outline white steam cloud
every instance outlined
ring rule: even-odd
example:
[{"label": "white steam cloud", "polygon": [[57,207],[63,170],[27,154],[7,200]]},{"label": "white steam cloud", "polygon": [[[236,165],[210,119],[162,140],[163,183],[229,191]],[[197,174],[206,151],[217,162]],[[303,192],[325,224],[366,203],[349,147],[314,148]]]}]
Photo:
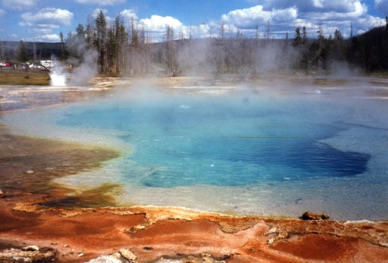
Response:
[{"label": "white steam cloud", "polygon": [[91,78],[95,77],[98,73],[98,69],[96,64],[98,53],[93,49],[87,49],[83,54],[82,62],[79,66],[74,69],[72,75],[73,75],[69,83],[71,85],[81,86],[86,85],[88,84]]}]

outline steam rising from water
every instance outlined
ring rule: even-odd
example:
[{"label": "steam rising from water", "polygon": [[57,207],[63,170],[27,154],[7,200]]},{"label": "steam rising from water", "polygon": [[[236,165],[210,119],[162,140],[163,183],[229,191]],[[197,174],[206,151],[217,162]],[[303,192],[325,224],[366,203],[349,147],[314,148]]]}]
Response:
[{"label": "steam rising from water", "polygon": [[50,85],[56,87],[62,87],[66,86],[66,80],[67,78],[65,73],[60,73],[53,71],[55,72],[50,73]]},{"label": "steam rising from water", "polygon": [[77,59],[73,58],[69,59],[66,63],[67,63],[66,68],[64,65],[54,58],[52,58],[54,65],[54,70],[50,74],[50,85],[57,87],[63,87],[68,85],[83,86],[88,85],[90,80],[97,75],[98,71],[96,62],[98,54],[95,50],[91,49],[85,49],[81,52],[82,56],[81,59]]},{"label": "steam rising from water", "polygon": [[81,63],[73,69],[72,76],[69,82],[69,84],[79,86],[87,85],[89,83],[90,79],[96,76],[98,72],[97,63],[96,65],[97,57],[98,55],[96,51],[92,49],[86,49],[88,50],[84,50],[81,61]]},{"label": "steam rising from water", "polygon": [[67,74],[61,63],[54,58],[52,58],[52,60],[54,64],[53,70],[50,73],[50,86],[58,87],[62,87],[66,86]]}]

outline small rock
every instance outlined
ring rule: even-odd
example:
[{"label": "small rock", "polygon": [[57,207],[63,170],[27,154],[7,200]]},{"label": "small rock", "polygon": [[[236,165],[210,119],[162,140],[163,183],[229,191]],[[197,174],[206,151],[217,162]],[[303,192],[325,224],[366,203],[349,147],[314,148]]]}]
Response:
[{"label": "small rock", "polygon": [[267,243],[268,245],[272,245],[276,240],[276,237],[273,237],[269,239],[268,238]]},{"label": "small rock", "polygon": [[131,228],[125,231],[131,233],[135,233],[141,230],[143,230],[147,227],[143,225],[138,225],[136,226]]},{"label": "small rock", "polygon": [[301,217],[302,220],[326,220],[330,218],[330,216],[326,214],[319,214],[308,211],[304,213],[303,214]]},{"label": "small rock", "polygon": [[4,193],[1,189],[0,192],[0,197],[3,196]]},{"label": "small rock", "polygon": [[[177,260],[173,259],[164,259],[163,257],[161,258],[157,261],[154,263],[184,263],[187,262],[182,260],[176,259]],[[186,261],[189,262],[193,262],[191,261]]]},{"label": "small rock", "polygon": [[21,249],[12,248],[3,250],[0,250],[0,262],[53,262],[55,258],[56,254],[56,252],[54,249],[46,247],[40,249],[36,246],[29,246]]},{"label": "small rock", "polygon": [[265,234],[264,232],[264,236],[266,236],[270,234],[274,234],[279,232],[277,228],[278,227],[272,226]]},{"label": "small rock", "polygon": [[104,255],[99,257],[86,262],[84,263],[122,263],[122,261],[113,255]]},{"label": "small rock", "polygon": [[32,170],[28,170],[24,173],[29,174],[33,174],[35,172]]},{"label": "small rock", "polygon": [[137,256],[132,252],[130,250],[124,249],[120,249],[119,252],[123,258],[124,258],[130,262],[135,262],[137,260]]},{"label": "small rock", "polygon": [[39,247],[34,245],[30,245],[32,246],[27,246],[22,248],[22,251],[39,251]]}]

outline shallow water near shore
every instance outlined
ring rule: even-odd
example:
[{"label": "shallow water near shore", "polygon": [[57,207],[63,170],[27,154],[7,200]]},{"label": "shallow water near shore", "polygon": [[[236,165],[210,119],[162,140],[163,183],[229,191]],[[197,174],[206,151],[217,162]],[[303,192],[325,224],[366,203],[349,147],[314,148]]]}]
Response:
[{"label": "shallow water near shore", "polygon": [[148,205],[177,206],[210,211],[227,211],[241,214],[298,216],[306,210],[322,211],[330,214],[335,219],[359,220],[364,219],[378,220],[388,218],[387,197],[388,169],[387,165],[388,123],[386,116],[388,106],[386,101],[366,99],[360,86],[349,91],[349,87],[331,88],[316,86],[307,86],[285,93],[272,87],[186,87],[161,91],[145,86],[137,88],[117,87],[117,92],[106,98],[54,108],[36,110],[3,116],[3,121],[19,132],[37,136],[117,147],[122,153],[121,157],[108,162],[98,171],[86,172],[58,179],[54,182],[75,188],[86,189],[109,183],[123,185],[123,191],[117,193],[118,206],[132,203]]}]

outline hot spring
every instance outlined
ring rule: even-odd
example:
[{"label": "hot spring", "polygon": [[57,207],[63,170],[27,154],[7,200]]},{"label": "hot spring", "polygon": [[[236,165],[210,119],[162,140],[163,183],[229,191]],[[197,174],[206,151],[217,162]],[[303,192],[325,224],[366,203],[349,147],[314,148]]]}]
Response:
[{"label": "hot spring", "polygon": [[329,213],[334,219],[387,219],[388,181],[388,136],[387,101],[368,98],[360,87],[335,87],[306,85],[289,90],[268,85],[263,87],[243,86],[198,86],[164,89],[155,89],[144,84],[138,87],[118,86],[115,92],[104,98],[65,106],[6,115],[2,120],[19,131],[36,136],[78,141],[119,148],[122,153],[121,157],[107,162],[101,170],[90,172],[85,172],[55,180],[55,182],[77,189],[95,187],[107,182],[123,185],[123,191],[117,193],[117,201],[123,206],[130,204],[186,207],[200,210],[230,212],[241,214],[298,216],[307,210]]}]

